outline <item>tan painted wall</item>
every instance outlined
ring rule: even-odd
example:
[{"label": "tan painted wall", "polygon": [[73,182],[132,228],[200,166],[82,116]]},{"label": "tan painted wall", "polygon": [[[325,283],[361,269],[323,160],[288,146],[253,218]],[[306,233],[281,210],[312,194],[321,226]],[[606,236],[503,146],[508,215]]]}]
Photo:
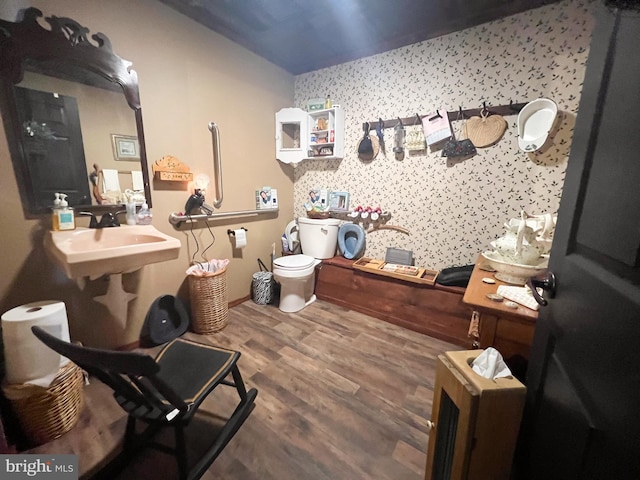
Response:
[{"label": "tan painted wall", "polygon": [[[194,173],[203,172],[213,178],[211,135],[206,127],[211,120],[220,126],[224,185],[223,211],[254,209],[254,191],[258,186],[269,185],[279,190],[280,213],[276,218],[234,219],[210,222],[215,244],[205,253],[208,258],[227,258],[231,260],[227,276],[230,301],[244,297],[250,293],[251,274],[257,270],[257,257],[268,262],[273,242],[279,252],[280,236],[293,214],[293,169],[276,162],[274,152],[274,113],[293,104],[293,76],[154,0],[125,1],[9,0],[0,4],[0,18],[15,20],[17,10],[35,5],[46,15],[70,17],[89,28],[91,32],[105,32],[119,55],[132,62],[139,78],[149,164],[166,155],[174,155],[190,166]],[[163,294],[180,294],[188,298],[185,272],[195,251],[195,243],[189,231],[176,231],[168,222],[169,213],[183,210],[188,193],[186,184],[167,187],[152,182],[154,226],[182,241],[180,257],[173,261],[147,266],[135,273],[124,276],[125,289],[139,296],[129,304],[127,325],[123,328],[103,305],[95,302],[92,297],[105,294],[108,284],[103,278],[83,283],[70,280],[45,255],[42,245],[43,234],[49,227],[49,219],[25,220],[3,128],[0,132],[0,188],[4,203],[0,211],[0,246],[3,258],[0,279],[0,312],[36,300],[55,299],[66,302],[72,338],[91,345],[112,347],[129,344],[138,340],[147,309],[156,297]],[[242,227],[248,228],[248,246],[242,252],[235,252],[225,230]],[[211,235],[206,227],[193,230],[200,243],[200,252],[211,243]]]}]

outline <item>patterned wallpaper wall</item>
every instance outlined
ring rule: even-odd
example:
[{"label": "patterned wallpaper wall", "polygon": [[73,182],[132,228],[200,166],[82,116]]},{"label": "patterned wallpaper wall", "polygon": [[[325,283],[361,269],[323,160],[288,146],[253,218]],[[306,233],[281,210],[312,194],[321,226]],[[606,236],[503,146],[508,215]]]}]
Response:
[{"label": "patterned wallpaper wall", "polygon": [[[294,170],[295,216],[305,215],[303,205],[310,189],[320,188],[351,193],[351,206],[380,206],[393,215],[388,224],[407,228],[411,235],[389,230],[381,230],[368,234],[366,256],[384,258],[387,246],[413,250],[417,265],[438,269],[450,266],[473,263],[480,252],[487,249],[489,242],[502,235],[504,222],[525,208],[529,213],[557,212],[562,189],[594,21],[593,14],[594,0],[568,0],[459,32],[337,66],[297,76],[295,80],[295,104],[303,109],[309,99],[330,95],[333,101],[346,111],[346,152],[343,160],[304,160]],[[535,153],[524,153],[517,148],[517,115],[506,116],[508,127],[503,139],[494,146],[478,150],[477,156],[461,161],[451,161],[441,156],[441,151],[407,152],[403,161],[396,160],[391,148],[370,162],[362,162],[357,155],[357,145],[362,136],[362,122],[429,114],[440,107],[452,111],[479,107],[531,101],[539,97],[549,97],[558,104],[558,119],[547,148]],[[393,128],[383,131],[388,146],[392,147]]]}]

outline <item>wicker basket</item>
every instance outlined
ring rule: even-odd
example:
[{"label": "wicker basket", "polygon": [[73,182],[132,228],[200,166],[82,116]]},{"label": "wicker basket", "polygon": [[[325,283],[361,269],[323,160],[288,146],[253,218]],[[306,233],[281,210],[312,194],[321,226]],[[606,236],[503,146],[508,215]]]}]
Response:
[{"label": "wicker basket", "polygon": [[326,219],[330,217],[331,212],[327,211],[323,212],[313,211],[307,211],[307,217],[313,219]]},{"label": "wicker basket", "polygon": [[54,440],[70,430],[77,423],[83,403],[83,393],[84,375],[82,369],[73,363],[69,362],[60,369],[50,386],[46,388],[30,384],[9,384],[3,385],[3,392],[10,402],[26,437],[33,447]]},{"label": "wicker basket", "polygon": [[193,331],[200,334],[208,334],[217,332],[221,330],[227,325],[228,319],[228,307],[226,273],[226,267],[205,276],[189,275],[191,314],[191,326]]}]

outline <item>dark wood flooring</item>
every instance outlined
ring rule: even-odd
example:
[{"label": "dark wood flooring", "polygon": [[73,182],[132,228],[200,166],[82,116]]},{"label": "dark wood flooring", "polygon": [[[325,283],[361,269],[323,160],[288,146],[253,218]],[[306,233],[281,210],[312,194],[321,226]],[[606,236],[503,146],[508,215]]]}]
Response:
[{"label": "dark wood flooring", "polygon": [[[333,480],[340,479],[423,480],[428,435],[425,422],[430,418],[436,357],[442,352],[461,348],[319,300],[296,314],[286,314],[271,306],[260,306],[248,301],[231,309],[228,326],[221,332],[206,337],[187,332],[188,337],[242,351],[239,367],[248,387],[256,387],[259,391],[255,409],[244,425],[202,478],[237,480]],[[94,378],[85,390],[85,406],[77,426],[59,439],[29,451],[33,453],[78,453],[81,478],[86,478],[108,458],[117,452],[124,432],[125,416],[112,398],[110,390]],[[218,422],[216,411],[238,398],[233,389],[220,387],[200,410],[206,415],[196,416],[188,432],[191,457],[204,445]],[[156,479],[175,478],[177,470],[173,458],[150,448],[118,478],[125,479]]]}]

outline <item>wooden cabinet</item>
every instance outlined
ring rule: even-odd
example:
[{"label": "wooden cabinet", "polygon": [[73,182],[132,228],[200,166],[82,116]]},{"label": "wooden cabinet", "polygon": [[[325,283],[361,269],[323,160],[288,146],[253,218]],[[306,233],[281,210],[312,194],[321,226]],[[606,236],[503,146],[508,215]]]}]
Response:
[{"label": "wooden cabinet", "polygon": [[430,427],[425,480],[469,480],[510,479],[511,466],[523,410],[526,392],[524,385],[515,378],[486,379],[475,373],[470,366],[475,358],[481,354],[482,350],[446,352],[438,357],[434,390],[433,405]]},{"label": "wooden cabinet", "polygon": [[285,108],[276,113],[276,158],[284,163],[296,163],[309,158],[344,158],[344,111],[340,108],[332,108],[307,112],[298,108]]},{"label": "wooden cabinet", "polygon": [[[538,312],[520,305],[515,309],[507,307],[504,302],[495,302],[486,297],[488,293],[496,293],[498,286],[506,283],[494,278],[493,273],[482,270],[484,262],[483,258],[479,257],[462,300],[474,310],[472,314],[478,320],[479,328],[479,337],[475,346],[479,348],[493,347],[499,351],[516,376],[523,378],[529,356],[529,351],[533,338]],[[489,278],[496,280],[494,284],[483,283],[482,278]]]}]

